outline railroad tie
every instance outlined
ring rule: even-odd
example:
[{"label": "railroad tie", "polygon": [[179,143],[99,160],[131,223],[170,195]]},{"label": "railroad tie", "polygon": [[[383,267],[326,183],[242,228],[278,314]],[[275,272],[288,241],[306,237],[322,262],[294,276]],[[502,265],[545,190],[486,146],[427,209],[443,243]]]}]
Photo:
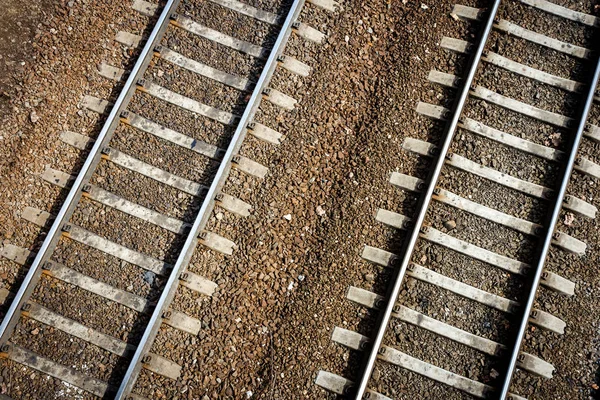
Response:
[{"label": "railroad tie", "polygon": [[[165,171],[158,169],[140,161],[120,151],[107,147],[108,151],[105,152],[104,158],[114,162],[125,168],[129,169],[160,181],[162,183],[171,185],[192,195],[196,196],[201,194],[205,191],[204,187],[173,175]],[[233,166],[243,172],[261,179],[265,177],[268,171],[268,168],[258,163],[243,156],[237,155]],[[257,130],[265,136],[276,137],[276,133],[263,125],[255,123],[248,131],[252,132]],[[97,101],[91,96],[86,96],[86,101],[82,103],[86,107],[90,102],[97,105]],[[128,120],[130,115],[134,118],[133,114],[128,111],[122,118]],[[98,112],[96,108],[88,108],[92,111]],[[179,136],[178,139],[184,140],[186,139]],[[66,136],[60,139],[68,139]],[[196,148],[196,142],[192,146]],[[223,153],[217,150],[219,155]],[[207,147],[202,145],[201,148]],[[169,133],[175,132],[171,130]],[[191,139],[192,143],[195,140]]]},{"label": "railroad tie", "polygon": [[[73,224],[69,224],[63,228],[63,236],[98,250],[161,276],[166,276],[172,268],[172,265],[145,254],[136,251],[104,238],[92,232],[88,231]],[[21,217],[30,222],[43,228],[55,218],[49,213],[28,206],[23,213]],[[186,285],[190,288],[202,294],[211,296],[217,285],[200,276],[196,276],[190,272],[185,272],[193,278],[188,280],[192,282]],[[231,254],[233,243],[213,233],[210,233],[210,235],[203,243],[208,247],[226,254]]]},{"label": "railroad tie", "polygon": [[[534,143],[485,125],[469,118],[463,118],[459,123],[459,127],[477,135],[490,139],[502,144],[548,160],[559,161],[565,156],[562,151]],[[586,201],[568,195],[569,200],[565,201],[565,208],[594,219],[598,208]],[[426,142],[411,138],[406,138],[403,145],[406,150],[430,157],[436,150],[436,146]],[[581,156],[575,168],[578,172],[600,179],[600,166]],[[442,120],[441,116],[450,111],[440,106],[435,106],[425,103],[419,103],[416,110],[420,114],[431,118]],[[543,191],[533,190],[524,191],[523,185],[533,186],[527,182],[508,186],[514,189],[544,199],[552,198],[552,190],[544,187]],[[453,163],[460,165],[465,158],[451,153],[449,165]],[[509,179],[513,182],[517,182],[515,178],[511,178],[506,174],[502,174],[503,179],[498,180],[500,184]],[[480,170],[479,174],[492,169],[490,167],[478,166]],[[456,161],[452,161],[451,157],[458,157]],[[496,173],[493,179],[497,179],[499,172]]]},{"label": "railroad tie", "polygon": [[[432,332],[478,351],[494,357],[500,357],[506,353],[506,346],[455,327],[416,311],[397,302],[394,309],[393,317],[407,323]],[[361,306],[376,310],[380,310],[385,302],[384,297],[363,289],[352,286],[347,290],[347,299]],[[521,368],[547,379],[552,378],[554,367],[549,363],[536,356],[521,351],[519,362]],[[351,347],[355,350],[364,350],[371,341],[367,337],[358,338],[355,333],[336,326],[331,339],[350,348],[349,343],[353,343],[355,347]],[[335,338],[344,338],[344,342]],[[353,339],[348,339],[349,334]]]},{"label": "railroad tie", "polygon": [[[183,180],[164,171],[149,167],[144,163],[134,160],[127,156],[128,163],[123,161],[120,165],[163,183],[184,191],[192,195],[201,195],[207,189],[189,181]],[[124,200],[118,203],[115,197],[108,205],[135,216],[141,215],[149,222],[159,225],[176,233],[186,231],[190,225],[181,221],[176,221],[169,217],[160,215],[144,207],[139,206],[132,203],[129,207],[124,207],[131,202]],[[225,193],[221,193],[217,198],[218,204],[226,210],[244,217],[249,216],[252,209],[251,205]],[[60,140],[81,150],[88,148],[94,140],[90,138],[73,132],[65,131],[60,134]],[[74,180],[74,176],[49,168],[41,175],[44,180],[62,187],[68,187],[70,182]],[[172,139],[171,141],[184,147],[188,144],[186,137],[179,137],[177,132],[156,129],[157,136]],[[150,122],[134,114],[127,114],[131,124],[142,127],[147,130],[151,130]],[[192,143],[191,148],[204,155],[221,153],[220,149]],[[90,190],[86,191],[86,195],[93,199],[99,196],[89,192],[93,191],[106,193],[105,197],[112,197],[116,196],[92,185],[87,185]],[[110,151],[113,157],[106,157],[107,160],[114,161],[114,152]],[[131,209],[142,209],[133,215]],[[146,217],[151,214],[153,218]]]},{"label": "railroad tie", "polygon": [[[143,314],[151,313],[153,306],[144,298],[113,286],[88,276],[55,261],[49,261],[44,264],[42,274],[72,285]],[[165,324],[193,335],[198,335],[201,325],[200,321],[175,310],[168,310],[170,317],[163,320]],[[22,266],[27,266],[37,254],[26,249],[7,243],[0,251],[0,255]],[[186,279],[194,284],[188,287],[210,297],[217,288],[216,284],[203,279],[199,280],[197,275],[189,275]]]},{"label": "railroad tie", "polygon": [[[588,59],[592,56],[592,51],[579,46],[573,45],[526,29],[503,19],[500,19],[493,24],[495,29],[511,35],[568,55],[578,58],[584,59]],[[480,9],[459,5],[455,5],[452,14],[462,19],[468,20],[479,21],[483,18],[483,14]]]},{"label": "railroad tie", "polygon": [[522,3],[554,15],[592,27],[596,27],[600,26],[600,20],[595,16],[572,10],[567,8],[550,2],[546,0],[517,0]]},{"label": "railroad tie", "polygon": [[[489,207],[484,206],[443,189],[437,188],[433,199],[441,203],[446,204],[475,216],[506,227],[521,233],[535,237],[541,236],[544,232],[543,227],[540,225],[496,210]],[[585,252],[586,247],[585,243],[571,236],[557,230],[554,234],[552,244],[556,246],[576,254],[581,255]],[[405,229],[410,226],[410,219],[404,216],[388,210],[378,209],[376,216],[376,220],[394,228],[401,229]]]},{"label": "railroad tie", "polygon": [[[355,383],[338,375],[325,371],[320,370],[315,380],[315,384],[327,390],[340,395],[349,395],[353,394],[355,387]],[[393,400],[388,397],[370,389],[367,391],[369,400]]]}]

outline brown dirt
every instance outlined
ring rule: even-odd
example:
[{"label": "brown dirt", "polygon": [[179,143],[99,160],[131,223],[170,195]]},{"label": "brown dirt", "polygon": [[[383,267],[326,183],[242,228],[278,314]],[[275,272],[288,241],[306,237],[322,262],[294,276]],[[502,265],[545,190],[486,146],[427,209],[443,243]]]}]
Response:
[{"label": "brown dirt", "polygon": [[9,114],[11,99],[17,96],[22,89],[19,84],[27,67],[36,62],[33,39],[36,33],[49,16],[55,12],[54,6],[59,4],[57,0],[36,0],[30,1],[4,0],[0,3],[3,13],[3,23],[0,29],[0,63],[2,67],[0,74],[0,120],[3,120]]}]

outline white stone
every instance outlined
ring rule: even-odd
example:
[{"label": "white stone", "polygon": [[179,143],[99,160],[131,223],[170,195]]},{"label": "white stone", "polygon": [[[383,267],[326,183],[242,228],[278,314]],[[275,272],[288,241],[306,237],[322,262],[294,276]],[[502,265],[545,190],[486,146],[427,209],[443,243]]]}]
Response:
[{"label": "white stone", "polygon": [[326,213],[324,209],[319,205],[318,207],[317,205],[316,211],[319,216],[324,216]]}]

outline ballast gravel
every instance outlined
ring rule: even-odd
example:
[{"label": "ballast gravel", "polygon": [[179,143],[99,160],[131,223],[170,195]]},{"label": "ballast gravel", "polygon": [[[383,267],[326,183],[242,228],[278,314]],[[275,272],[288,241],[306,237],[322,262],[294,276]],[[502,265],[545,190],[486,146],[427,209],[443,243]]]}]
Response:
[{"label": "ballast gravel", "polygon": [[[255,210],[249,218],[236,217],[217,207],[208,228],[236,242],[236,252],[229,258],[198,247],[189,269],[216,282],[220,288],[208,299],[181,287],[172,306],[201,320],[203,326],[197,338],[163,326],[152,350],[182,365],[182,377],[175,382],[143,371],[135,391],[155,399],[319,399],[336,397],[313,384],[318,370],[326,370],[356,380],[363,356],[330,342],[335,325],[372,336],[377,314],[351,304],[345,297],[349,285],[385,294],[391,273],[359,258],[364,244],[397,251],[406,234],[383,227],[373,219],[378,207],[413,215],[417,197],[394,189],[387,181],[392,170],[425,178],[430,165],[401,149],[404,137],[438,142],[444,126],[415,114],[418,100],[450,107],[455,91],[439,89],[426,81],[431,68],[454,74],[465,73],[466,61],[438,47],[442,35],[475,41],[477,27],[450,17],[453,2],[443,0],[368,2],[348,0],[332,15],[307,3],[300,20],[328,34],[324,45],[315,45],[293,36],[286,52],[314,67],[309,78],[300,78],[278,69],[271,86],[299,100],[296,110],[288,112],[264,102],[256,119],[286,135],[281,146],[266,145],[249,136],[240,153],[270,167],[264,182],[233,170],[224,191],[251,204]],[[113,42],[117,30],[144,33],[151,19],[134,14],[129,2],[73,0],[57,0],[32,17],[30,43],[23,46],[24,66],[12,68],[0,106],[4,121],[0,129],[0,172],[5,190],[0,192],[0,232],[2,241],[36,250],[44,233],[19,217],[27,205],[56,212],[66,194],[38,178],[47,166],[75,174],[83,161],[82,155],[59,143],[58,133],[67,129],[94,137],[102,118],[77,106],[83,94],[115,99],[116,85],[95,72],[102,60],[124,68],[133,64],[136,53]],[[524,349],[556,365],[555,377],[548,381],[518,371],[514,391],[529,398],[590,399],[597,394],[599,304],[597,263],[600,253],[597,221],[576,216],[574,222],[558,227],[589,244],[583,258],[553,248],[547,268],[578,284],[573,298],[541,290],[536,305],[568,322],[563,337],[529,328]],[[494,340],[503,341],[509,331],[506,316],[409,278],[400,294],[404,305]],[[498,361],[411,326],[394,322],[385,341],[401,350],[474,379],[493,385]],[[35,300],[57,306],[60,313],[125,340],[140,331],[144,317],[69,287],[85,312],[69,307],[64,285],[45,277]],[[25,346],[30,334],[38,338],[31,349],[117,385],[114,373],[123,369],[123,361],[76,340],[65,345],[66,336],[28,321],[14,339]],[[429,268],[503,296],[522,299],[523,281],[441,248],[421,242],[415,256]],[[136,195],[142,205],[156,205],[161,212],[189,221],[199,201],[103,162],[94,182],[125,197]],[[428,217],[435,228],[500,252],[528,258],[533,250],[524,237],[445,206],[437,206]],[[137,268],[95,252],[82,257],[83,246],[64,243],[56,254],[62,263],[145,297],[156,298],[158,284]],[[488,141],[462,131],[453,150],[478,162],[541,184],[552,184],[557,170]],[[4,359],[0,364],[0,390],[16,400],[45,398],[88,399],[94,396]],[[464,399],[466,395],[404,370],[380,363],[373,374],[373,387],[396,399]],[[570,112],[571,97],[557,92],[489,68],[478,75],[478,84],[556,112]],[[113,143],[143,159],[161,151],[163,167],[200,182],[214,165],[190,160],[178,150],[164,151],[164,143],[121,128]],[[541,219],[538,202],[506,191],[497,185],[467,179],[448,167],[443,173],[443,186],[508,211],[513,201],[520,206],[515,215]],[[164,38],[170,47],[192,58],[212,60],[225,71],[246,76],[261,69],[247,57],[224,52],[204,40],[171,29]],[[562,76],[569,76],[577,65],[566,57],[543,51],[514,38],[493,34],[493,51]],[[548,29],[579,45],[593,45],[588,31],[510,1],[501,11],[502,17],[541,31]],[[555,131],[490,105],[469,101],[469,116],[497,122],[499,129],[542,143]],[[164,121],[186,134],[223,147],[232,133],[173,107]],[[148,78],[198,99],[215,86],[158,62],[153,65]],[[178,239],[138,224],[145,235],[122,235],[127,244],[172,261],[172,246]],[[115,234],[136,222],[108,211],[95,217],[99,207],[88,203],[77,217],[80,224]],[[598,206],[600,195],[596,180],[575,173],[569,191]],[[217,6],[204,0],[185,1],[181,13],[200,18],[220,14]],[[15,291],[24,269],[0,258],[0,283]],[[136,94],[131,110],[149,116],[161,106],[147,95]],[[244,25],[243,39],[263,44],[273,39],[264,25],[257,34]],[[285,9],[290,1],[267,2],[255,0],[247,3],[275,13]],[[247,20],[224,18],[218,22],[231,34]],[[586,12],[593,12],[592,2],[553,1]],[[599,146],[584,142],[584,155],[600,161]],[[230,89],[220,92],[221,99],[237,99]],[[122,321],[123,326],[106,326],[107,318]],[[466,1],[467,5],[484,7],[485,1]],[[584,79],[586,74],[578,70],[572,78]],[[591,121],[599,124],[597,108]]]}]

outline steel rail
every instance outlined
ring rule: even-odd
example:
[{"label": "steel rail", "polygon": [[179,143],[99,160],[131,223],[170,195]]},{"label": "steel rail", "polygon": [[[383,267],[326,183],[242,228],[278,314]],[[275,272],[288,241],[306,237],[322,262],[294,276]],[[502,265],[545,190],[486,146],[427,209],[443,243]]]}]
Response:
[{"label": "steel rail", "polygon": [[586,125],[588,116],[593,103],[596,88],[600,78],[600,59],[598,59],[582,112],[574,140],[561,183],[550,218],[550,223],[545,234],[541,251],[538,261],[535,267],[535,274],[531,289],[525,306],[517,336],[512,351],[509,363],[503,382],[500,399],[504,399],[508,396],[509,390],[514,373],[521,345],[527,329],[529,316],[532,310],[543,271],[543,267],[546,261],[560,214],[572,172],[577,158],[577,154]]},{"label": "steel rail", "polygon": [[367,389],[368,383],[384,338],[400,289],[418,239],[420,230],[422,226],[430,204],[435,187],[437,183],[462,112],[464,107],[485,46],[493,25],[501,0],[494,0],[493,5],[490,9],[480,41],[473,55],[469,71],[457,100],[452,118],[449,123],[446,136],[433,169],[420,205],[418,215],[415,220],[409,239],[404,249],[402,261],[393,280],[393,286],[379,324],[376,337],[373,341],[356,394],[355,399],[362,399]]},{"label": "steel rail", "polygon": [[23,281],[0,325],[0,345],[5,345],[8,341],[18,322],[21,308],[28,301],[40,278],[42,267],[51,256],[61,236],[61,231],[72,215],[82,195],[82,187],[91,178],[101,158],[101,151],[107,145],[120,121],[119,118],[122,111],[124,111],[136,90],[136,82],[144,73],[153,55],[153,49],[162,36],[168,25],[168,17],[173,9],[178,5],[180,0],[169,0],[165,6],[143,49],[101,130],[96,141],[72,186],[62,206]]},{"label": "steel rail", "polygon": [[214,208],[216,197],[221,190],[230,172],[232,160],[239,150],[247,133],[248,125],[252,120],[260,104],[264,90],[267,86],[275,70],[279,58],[291,33],[292,25],[298,17],[305,2],[304,0],[295,0],[290,9],[254,89],[226,152],[188,235],[163,291],[126,372],[116,395],[115,400],[124,400],[131,392],[141,369],[143,359],[149,351],[161,325],[162,316],[175,294],[180,275],[185,269],[194,251],[198,241],[198,236],[204,227]]}]

